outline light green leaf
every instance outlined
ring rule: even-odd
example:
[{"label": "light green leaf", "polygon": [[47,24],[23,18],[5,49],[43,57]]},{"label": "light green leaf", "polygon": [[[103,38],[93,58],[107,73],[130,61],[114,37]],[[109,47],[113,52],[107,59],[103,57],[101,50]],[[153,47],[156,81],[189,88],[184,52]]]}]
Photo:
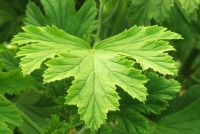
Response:
[{"label": "light green leaf", "polygon": [[58,28],[62,29],[71,34],[79,37],[83,37],[83,36],[91,27],[94,23],[94,20],[97,13],[96,4],[93,0],[86,0],[86,1],[78,11],[75,10],[75,4],[74,0],[41,0],[42,6],[43,4],[45,14],[42,14],[42,13],[35,3],[31,2],[27,6],[25,22],[26,24],[30,24],[38,26],[53,25],[57,26]]},{"label": "light green leaf", "polygon": [[13,43],[17,43],[23,45],[23,44],[27,44],[29,42],[37,42],[33,44],[35,45],[30,45],[24,46],[20,48],[22,50],[16,55],[21,56],[26,56],[21,59],[21,63],[20,65],[24,74],[29,74],[36,69],[40,68],[42,62],[49,58],[55,57],[56,53],[64,52],[68,52],[66,51],[77,49],[77,50],[83,47],[88,48],[89,48],[89,45],[84,41],[76,37],[72,36],[57,28],[53,26],[53,27],[48,26],[43,28],[41,27],[27,26],[23,28],[26,33],[22,33],[16,36],[18,37],[13,39]]},{"label": "light green leaf", "polygon": [[15,107],[15,105],[5,99],[4,98],[1,94],[0,97],[0,133],[3,134],[12,134],[12,132],[8,127],[6,123],[9,123],[15,126],[20,126],[22,124],[23,120],[22,120],[20,111]]},{"label": "light green leaf", "polygon": [[141,70],[133,68],[134,62],[133,60],[129,60],[125,57],[131,57],[137,61],[142,66],[143,70],[151,68],[165,75],[168,74],[173,75],[177,73],[175,63],[172,59],[165,51],[175,50],[168,44],[167,40],[182,38],[179,35],[168,31],[164,28],[156,26],[148,27],[134,27],[120,34],[97,43],[94,48],[90,48],[90,45],[81,39],[68,34],[61,30],[54,27],[42,27],[28,26],[24,27],[25,33],[21,33],[15,36],[13,43],[25,46],[21,46],[21,51],[17,54],[21,57],[21,66],[24,74],[29,74],[36,69],[38,69],[45,60],[50,59],[46,63],[47,67],[48,67],[44,74],[44,82],[46,83],[64,79],[73,76],[75,79],[72,86],[68,89],[68,94],[66,98],[66,103],[72,105],[77,105],[79,109],[78,110],[82,120],[84,120],[88,127],[94,130],[98,129],[106,120],[108,112],[118,110],[119,102],[118,103],[119,98],[117,93],[115,90],[117,85],[119,86],[132,97],[142,101],[146,100],[147,90],[144,85],[147,81],[147,78],[143,75]]},{"label": "light green leaf", "polygon": [[[104,54],[98,53],[94,54],[92,53],[88,55],[86,52],[85,56],[82,52],[79,57],[78,53],[75,57],[75,55],[65,54],[59,55],[59,57],[51,60],[46,64],[50,67],[45,71],[44,80],[48,82],[62,79],[71,76],[75,76],[75,80],[72,85],[68,91],[67,101],[67,104],[77,105],[79,107],[79,111],[81,118],[85,120],[87,125],[91,128],[98,129],[96,128],[100,126],[106,118],[106,113],[109,111],[114,111],[118,109],[118,100],[119,98],[115,91],[115,84],[120,86],[134,98],[144,101],[146,94],[146,88],[142,85],[146,82],[146,78],[138,70],[131,68],[131,62],[126,60],[122,57],[117,58],[113,59],[108,59],[111,57],[103,57]],[[133,83],[139,83],[136,85]]]},{"label": "light green leaf", "polygon": [[168,74],[173,75],[177,73],[176,65],[171,56],[164,52],[174,50],[174,48],[168,44],[168,42],[163,40],[179,39],[182,38],[178,34],[168,31],[166,31],[166,28],[155,26],[151,26],[149,27],[134,27],[119,34],[113,37],[104,40],[97,44],[95,48],[99,49],[103,49],[103,50],[124,55],[129,56],[135,59],[140,64],[144,71],[150,68],[151,68],[156,71],[165,75]]},{"label": "light green leaf", "polygon": [[200,0],[178,0],[180,3],[182,7],[186,12],[188,14],[192,13],[193,12],[198,9],[199,3],[200,5]]}]

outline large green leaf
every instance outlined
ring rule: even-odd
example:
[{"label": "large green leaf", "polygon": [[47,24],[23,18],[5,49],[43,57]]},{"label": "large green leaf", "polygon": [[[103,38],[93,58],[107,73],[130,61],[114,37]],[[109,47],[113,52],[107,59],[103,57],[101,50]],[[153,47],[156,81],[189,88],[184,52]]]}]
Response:
[{"label": "large green leaf", "polygon": [[45,60],[50,59],[46,64],[48,67],[44,74],[44,82],[46,83],[64,79],[69,77],[74,76],[73,84],[68,91],[66,103],[72,105],[77,105],[79,109],[78,111],[81,117],[81,119],[85,121],[88,127],[95,129],[99,128],[101,124],[103,124],[109,111],[113,111],[118,110],[119,103],[118,102],[119,98],[117,94],[115,85],[119,86],[132,97],[142,101],[146,100],[147,90],[144,85],[147,81],[147,78],[143,75],[141,70],[133,68],[135,62],[126,58],[127,57],[135,59],[141,66],[144,71],[150,68],[163,74],[175,75],[177,71],[176,68],[175,63],[172,59],[165,51],[175,50],[168,44],[167,40],[176,39],[181,39],[180,35],[166,30],[165,28],[156,26],[146,27],[134,27],[125,31],[120,34],[102,41],[90,48],[88,43],[57,28],[48,26],[46,27],[28,26],[24,27],[25,33],[21,33],[15,36],[12,42],[21,45],[21,50],[18,54],[21,58],[22,56],[20,65],[24,74],[29,74],[36,69],[38,69]]},{"label": "large green leaf", "polygon": [[71,34],[74,35],[81,37],[89,30],[94,23],[94,19],[97,13],[96,4],[93,0],[86,0],[86,1],[78,11],[77,12],[75,8],[75,4],[74,0],[41,0],[42,6],[43,4],[45,14],[42,14],[42,13],[40,9],[35,3],[31,2],[27,6],[25,22],[26,24],[30,24],[38,26],[53,25],[57,26],[57,27],[62,29]]}]

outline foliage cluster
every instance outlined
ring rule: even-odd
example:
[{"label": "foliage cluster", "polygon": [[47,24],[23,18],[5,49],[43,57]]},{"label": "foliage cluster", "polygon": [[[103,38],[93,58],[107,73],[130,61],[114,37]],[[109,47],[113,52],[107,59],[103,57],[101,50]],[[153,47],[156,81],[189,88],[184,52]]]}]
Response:
[{"label": "foliage cluster", "polygon": [[196,134],[200,133],[200,38],[200,0],[39,0],[0,0],[0,7],[0,120],[0,134],[106,134]]}]

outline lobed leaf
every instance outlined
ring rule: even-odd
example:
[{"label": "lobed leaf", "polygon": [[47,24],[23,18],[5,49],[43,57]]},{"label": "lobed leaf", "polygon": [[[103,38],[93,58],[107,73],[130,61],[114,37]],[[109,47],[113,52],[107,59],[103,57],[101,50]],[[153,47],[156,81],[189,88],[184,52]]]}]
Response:
[{"label": "lobed leaf", "polygon": [[168,40],[177,39],[181,39],[180,35],[168,31],[164,28],[156,26],[144,27],[134,27],[115,36],[104,40],[96,44],[92,49],[88,43],[77,37],[71,35],[53,26],[42,27],[30,26],[24,27],[25,32],[15,36],[12,42],[21,45],[18,57],[22,57],[20,65],[24,74],[29,74],[40,67],[44,61],[48,67],[44,73],[44,82],[47,83],[67,78],[73,76],[74,78],[73,85],[69,88],[67,97],[66,98],[66,104],[78,106],[78,112],[82,120],[84,120],[88,127],[94,130],[98,129],[106,120],[108,111],[118,111],[119,103],[119,97],[116,91],[116,85],[120,87],[131,96],[131,97],[143,102],[146,100],[147,90],[144,85],[149,80],[142,73],[142,71],[132,67],[136,63],[132,60],[128,60],[127,57],[135,59],[140,64],[145,71],[150,68],[163,74],[175,75],[177,71],[176,68],[175,63],[172,59],[165,51],[175,50],[168,44]]}]

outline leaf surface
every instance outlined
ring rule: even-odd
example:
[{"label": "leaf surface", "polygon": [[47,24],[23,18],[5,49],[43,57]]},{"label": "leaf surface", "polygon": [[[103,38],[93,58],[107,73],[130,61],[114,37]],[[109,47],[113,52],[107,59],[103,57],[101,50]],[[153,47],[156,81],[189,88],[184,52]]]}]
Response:
[{"label": "leaf surface", "polygon": [[[74,78],[73,85],[69,88],[67,97],[66,98],[66,103],[72,105],[77,105],[79,109],[78,109],[81,119],[85,121],[88,127],[94,130],[98,129],[106,120],[108,112],[118,110],[119,102],[118,103],[119,97],[116,91],[116,85],[120,87],[131,96],[131,97],[143,102],[146,100],[147,93],[146,88],[144,85],[148,79],[143,75],[141,70],[133,68],[135,61],[141,65],[143,70],[146,70],[150,68],[163,74],[175,75],[177,73],[175,63],[172,59],[166,52],[167,51],[175,50],[168,44],[167,40],[182,38],[178,34],[168,31],[164,28],[156,26],[146,27],[134,27],[125,31],[120,34],[102,41],[96,44],[92,49],[88,43],[77,37],[71,35],[53,26],[42,27],[30,26],[24,27],[25,32],[15,36],[13,42],[22,45],[21,50],[18,54],[19,57],[22,57],[20,65],[24,74],[29,74],[40,67],[44,61],[47,66],[48,67],[44,73],[44,82],[47,83],[67,78],[73,76]],[[128,60],[127,57],[132,58],[133,60]]]},{"label": "leaf surface", "polygon": [[151,72],[146,74],[149,80],[147,84],[148,91],[148,95],[147,100],[145,104],[139,103],[133,105],[134,109],[140,109],[138,110],[145,114],[151,114],[149,113],[159,114],[169,106],[169,101],[170,101],[175,98],[175,97],[180,90],[181,89],[180,84],[176,81],[172,79],[167,79],[163,77]]}]

